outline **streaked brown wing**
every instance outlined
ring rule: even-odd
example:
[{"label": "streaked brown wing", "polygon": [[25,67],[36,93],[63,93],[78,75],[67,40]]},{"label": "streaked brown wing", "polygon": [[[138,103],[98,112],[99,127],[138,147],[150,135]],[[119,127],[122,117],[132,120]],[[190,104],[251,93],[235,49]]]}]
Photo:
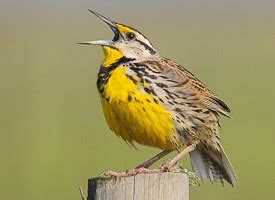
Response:
[{"label": "streaked brown wing", "polygon": [[171,60],[167,59],[163,59],[158,66],[164,66],[161,75],[167,77],[168,81],[171,80],[169,85],[175,92],[179,93],[183,93],[189,96],[193,96],[193,102],[196,102],[205,106],[211,110],[229,117],[230,109],[224,101],[212,92],[199,80],[190,72],[182,66]]}]

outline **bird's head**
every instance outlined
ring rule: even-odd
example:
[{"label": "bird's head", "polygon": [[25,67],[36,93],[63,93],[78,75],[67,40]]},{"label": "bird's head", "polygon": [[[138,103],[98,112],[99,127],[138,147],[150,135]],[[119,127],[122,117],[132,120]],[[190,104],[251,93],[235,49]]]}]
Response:
[{"label": "bird's head", "polygon": [[102,20],[107,24],[108,24],[114,33],[114,38],[111,40],[105,40],[89,41],[81,42],[78,44],[93,45],[101,45],[105,54],[105,59],[101,65],[109,65],[116,60],[118,60],[121,58],[126,58],[132,60],[140,60],[157,55],[156,51],[148,39],[141,33],[135,29],[131,27],[121,24],[109,19],[94,11],[88,10]]}]

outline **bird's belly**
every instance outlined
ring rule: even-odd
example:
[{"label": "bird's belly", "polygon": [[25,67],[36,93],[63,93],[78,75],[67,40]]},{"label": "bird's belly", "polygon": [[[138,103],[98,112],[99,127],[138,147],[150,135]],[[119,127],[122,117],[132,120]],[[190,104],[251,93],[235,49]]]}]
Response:
[{"label": "bird's belly", "polygon": [[174,149],[177,145],[173,121],[170,112],[162,105],[157,102],[155,102],[152,96],[148,94],[140,92],[135,84],[125,76],[122,69],[117,69],[112,75],[104,88],[104,92],[101,96],[101,102],[106,120],[111,130],[121,137],[128,143],[132,144],[135,142],[145,145],[155,147],[162,149]]}]

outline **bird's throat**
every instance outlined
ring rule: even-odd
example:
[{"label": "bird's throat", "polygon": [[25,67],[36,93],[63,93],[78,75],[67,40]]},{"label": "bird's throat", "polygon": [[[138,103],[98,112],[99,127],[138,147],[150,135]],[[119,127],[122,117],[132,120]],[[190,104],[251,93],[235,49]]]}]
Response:
[{"label": "bird's throat", "polygon": [[107,67],[108,67],[115,63],[120,59],[124,56],[123,55],[118,49],[107,46],[102,46],[105,57],[102,63],[102,66]]}]

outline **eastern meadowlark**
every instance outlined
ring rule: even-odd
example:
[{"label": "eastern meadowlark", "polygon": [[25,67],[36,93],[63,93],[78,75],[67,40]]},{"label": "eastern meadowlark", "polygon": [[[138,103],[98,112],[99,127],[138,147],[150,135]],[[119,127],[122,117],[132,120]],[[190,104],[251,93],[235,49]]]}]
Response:
[{"label": "eastern meadowlark", "polygon": [[[209,179],[211,182],[219,180],[223,183],[223,179],[227,181],[232,185],[237,182],[237,176],[220,142],[219,127],[219,114],[229,116],[230,109],[224,101],[211,91],[189,71],[184,67],[169,59],[162,57],[156,50],[148,39],[140,32],[133,28],[109,19],[96,12],[88,10],[109,25],[114,33],[114,38],[110,40],[86,41],[79,44],[96,45],[101,45],[105,54],[105,58],[101,65],[98,73],[97,86],[99,93],[105,118],[111,130],[123,139],[129,144],[133,145],[137,143],[161,149],[164,150],[159,154],[133,169],[123,173],[108,172],[104,174],[116,176],[131,175],[139,173],[148,173],[158,171],[169,171],[174,169],[180,158],[189,153],[191,158],[192,167],[195,173],[203,179]],[[164,164],[158,170],[150,170],[149,166],[173,150],[180,151],[177,156]]]}]

